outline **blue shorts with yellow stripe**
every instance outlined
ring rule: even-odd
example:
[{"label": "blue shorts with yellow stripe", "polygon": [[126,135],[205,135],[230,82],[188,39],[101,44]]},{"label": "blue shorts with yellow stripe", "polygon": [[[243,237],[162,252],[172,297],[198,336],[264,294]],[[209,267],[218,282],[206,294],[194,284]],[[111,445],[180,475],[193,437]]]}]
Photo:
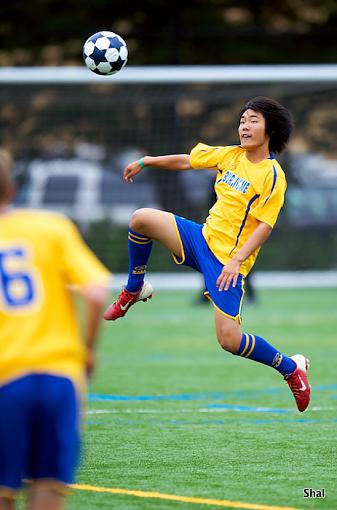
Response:
[{"label": "blue shorts with yellow stripe", "polygon": [[224,264],[220,262],[209,248],[202,233],[203,225],[197,223],[179,216],[174,216],[177,228],[177,232],[181,245],[182,258],[173,255],[174,261],[179,264],[188,266],[203,274],[206,289],[205,295],[221,313],[231,318],[240,320],[241,308],[244,292],[244,277],[240,274],[235,288],[231,286],[227,291],[224,290],[220,292],[216,286],[216,282],[222,270]]},{"label": "blue shorts with yellow stripe", "polygon": [[68,378],[46,374],[37,374],[33,373],[16,379],[0,387],[0,497],[14,497],[17,490],[21,488],[23,480],[39,481],[56,490],[63,492],[66,485],[74,482],[74,473],[77,466],[79,454],[79,402],[73,383]]}]

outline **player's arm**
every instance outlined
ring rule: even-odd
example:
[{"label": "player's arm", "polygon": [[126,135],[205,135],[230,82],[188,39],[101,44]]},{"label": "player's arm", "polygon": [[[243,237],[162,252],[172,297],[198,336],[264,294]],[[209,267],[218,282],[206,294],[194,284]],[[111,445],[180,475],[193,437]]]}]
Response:
[{"label": "player's arm", "polygon": [[87,349],[87,361],[86,365],[88,376],[93,371],[95,358],[94,353],[95,348],[98,338],[100,323],[102,319],[104,307],[106,303],[107,294],[111,283],[111,274],[104,266],[84,241],[77,228],[70,220],[60,215],[56,215],[53,219],[59,257],[59,263],[63,276],[65,285],[69,287],[78,294],[84,305],[84,318],[81,322],[82,330],[82,337]]},{"label": "player's arm", "polygon": [[129,164],[124,170],[123,177],[126,182],[133,183],[133,177],[140,173],[144,167],[155,167],[170,170],[188,170],[192,168],[190,161],[190,156],[187,154],[176,154],[178,155],[149,156],[145,156],[142,158]]},{"label": "player's arm", "polygon": [[240,249],[227,264],[223,267],[222,271],[217,280],[216,284],[220,292],[221,290],[227,290],[231,284],[235,287],[240,273],[240,269],[242,264],[256,249],[260,248],[270,235],[272,231],[272,227],[266,223],[260,221],[258,225],[244,245]]},{"label": "player's arm", "polygon": [[103,310],[106,303],[108,291],[107,286],[95,285],[90,285],[83,290],[81,294],[85,302],[86,312],[85,316],[86,318],[86,324],[84,324],[86,348],[87,348],[87,359],[86,363],[87,375],[90,376],[94,370],[95,364],[95,349],[99,334]]}]

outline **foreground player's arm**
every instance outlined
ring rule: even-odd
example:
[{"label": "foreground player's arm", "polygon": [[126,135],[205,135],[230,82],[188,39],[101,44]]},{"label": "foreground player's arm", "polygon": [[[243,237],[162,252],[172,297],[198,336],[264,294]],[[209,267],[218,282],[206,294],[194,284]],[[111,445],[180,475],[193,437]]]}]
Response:
[{"label": "foreground player's arm", "polygon": [[84,325],[85,331],[87,354],[86,367],[87,375],[90,377],[95,367],[95,348],[98,338],[103,310],[107,299],[108,289],[109,288],[97,285],[90,285],[81,293],[86,305],[86,324]]},{"label": "foreground player's arm", "polygon": [[170,170],[187,170],[192,168],[190,162],[190,156],[186,154],[176,154],[178,155],[151,156],[145,156],[139,160],[135,161],[131,163],[125,168],[123,173],[123,177],[126,182],[133,183],[133,177],[140,173],[144,167],[155,167]]},{"label": "foreground player's arm", "polygon": [[82,336],[86,346],[87,354],[86,367],[88,376],[92,373],[94,366],[94,350],[97,342],[99,331],[99,326],[101,321],[109,287],[111,283],[111,274],[98,259],[82,238],[77,228],[71,221],[60,215],[53,215],[55,231],[57,235],[58,261],[61,268],[64,279],[64,283],[76,292],[82,300],[85,308],[84,319],[82,326]]},{"label": "foreground player's arm", "polygon": [[263,243],[267,240],[271,233],[272,227],[266,223],[260,222],[259,224],[247,241],[233,257],[223,268],[221,273],[218,278],[216,284],[219,290],[219,291],[228,290],[231,283],[234,288],[235,287],[240,273],[240,269],[243,262],[257,249],[261,247]]}]

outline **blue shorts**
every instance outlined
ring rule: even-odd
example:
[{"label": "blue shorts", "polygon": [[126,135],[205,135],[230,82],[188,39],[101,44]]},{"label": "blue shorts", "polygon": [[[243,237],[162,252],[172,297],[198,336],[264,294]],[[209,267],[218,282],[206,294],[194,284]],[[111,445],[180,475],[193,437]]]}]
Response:
[{"label": "blue shorts", "polygon": [[21,487],[23,479],[34,480],[48,479],[55,487],[73,482],[74,473],[77,465],[79,453],[79,408],[78,399],[72,382],[65,377],[43,374],[31,374],[15,380],[0,387],[0,494],[9,496]]},{"label": "blue shorts", "polygon": [[205,294],[219,311],[233,319],[237,319],[241,322],[241,309],[244,292],[244,276],[240,274],[235,288],[230,286],[228,290],[220,292],[216,286],[216,282],[223,268],[224,264],[220,262],[210,250],[202,233],[202,225],[179,216],[174,216],[176,223],[178,236],[181,244],[182,258],[172,255],[176,263],[188,266],[203,274],[206,289]]}]

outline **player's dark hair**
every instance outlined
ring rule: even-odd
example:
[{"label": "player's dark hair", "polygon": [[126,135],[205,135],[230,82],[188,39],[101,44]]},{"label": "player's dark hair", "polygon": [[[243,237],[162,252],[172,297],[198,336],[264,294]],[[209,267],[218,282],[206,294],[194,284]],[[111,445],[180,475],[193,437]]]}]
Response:
[{"label": "player's dark hair", "polygon": [[10,183],[12,179],[11,176],[12,164],[12,160],[9,154],[5,151],[0,149],[0,203],[6,198],[6,194]]},{"label": "player's dark hair", "polygon": [[286,108],[276,101],[267,97],[257,96],[257,97],[250,99],[243,107],[240,112],[240,118],[246,110],[251,109],[262,114],[265,120],[266,126],[266,133],[269,137],[269,148],[271,152],[281,153],[283,151],[287,144],[293,129],[293,121],[289,112]]}]

